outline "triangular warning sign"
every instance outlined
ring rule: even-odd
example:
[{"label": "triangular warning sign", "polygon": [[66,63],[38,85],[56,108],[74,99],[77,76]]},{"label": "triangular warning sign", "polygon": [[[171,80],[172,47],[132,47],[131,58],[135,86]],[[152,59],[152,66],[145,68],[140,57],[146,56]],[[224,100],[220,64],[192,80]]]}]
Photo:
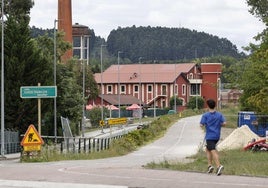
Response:
[{"label": "triangular warning sign", "polygon": [[33,124],[30,124],[28,128],[21,142],[22,147],[23,146],[28,145],[40,145],[44,143],[44,142],[40,135],[37,131]]}]

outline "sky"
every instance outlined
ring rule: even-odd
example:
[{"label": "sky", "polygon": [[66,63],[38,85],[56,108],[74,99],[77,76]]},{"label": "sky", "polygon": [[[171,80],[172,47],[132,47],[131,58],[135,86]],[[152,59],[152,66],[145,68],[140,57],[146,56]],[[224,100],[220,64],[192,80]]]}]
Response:
[{"label": "sky", "polygon": [[[248,12],[249,8],[246,3],[246,0],[160,0],[72,0],[72,20],[73,24],[77,23],[85,25],[94,30],[95,35],[106,39],[111,31],[120,27],[130,27],[134,25],[137,27],[142,26],[178,28],[182,27],[206,33],[230,40],[241,51],[242,47],[247,45],[251,42],[255,42],[253,38],[265,28],[264,24]],[[46,29],[52,29],[54,26],[54,21],[57,17],[58,0],[34,0],[35,5],[31,10],[30,16],[31,16],[30,26]]]}]

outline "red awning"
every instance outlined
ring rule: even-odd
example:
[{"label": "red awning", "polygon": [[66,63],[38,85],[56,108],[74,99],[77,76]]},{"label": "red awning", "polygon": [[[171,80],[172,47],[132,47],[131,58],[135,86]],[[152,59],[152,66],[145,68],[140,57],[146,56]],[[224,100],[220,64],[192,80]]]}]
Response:
[{"label": "red awning", "polygon": [[106,108],[108,108],[110,110],[118,110],[120,109],[113,105],[107,105]]},{"label": "red awning", "polygon": [[86,110],[91,110],[93,107],[93,105],[89,104],[90,105],[86,105]]},{"label": "red awning", "polygon": [[133,104],[125,109],[130,110],[136,110],[142,108],[140,106],[136,104]]}]

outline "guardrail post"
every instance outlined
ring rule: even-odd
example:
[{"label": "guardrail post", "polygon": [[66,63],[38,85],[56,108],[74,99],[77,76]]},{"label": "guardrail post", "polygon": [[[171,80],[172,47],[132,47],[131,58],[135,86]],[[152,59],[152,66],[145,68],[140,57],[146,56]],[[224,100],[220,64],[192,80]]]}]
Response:
[{"label": "guardrail post", "polygon": [[78,153],[81,153],[81,138],[79,138],[78,143]]},{"label": "guardrail post", "polygon": [[82,139],[84,140],[84,152],[86,152],[86,138]]}]

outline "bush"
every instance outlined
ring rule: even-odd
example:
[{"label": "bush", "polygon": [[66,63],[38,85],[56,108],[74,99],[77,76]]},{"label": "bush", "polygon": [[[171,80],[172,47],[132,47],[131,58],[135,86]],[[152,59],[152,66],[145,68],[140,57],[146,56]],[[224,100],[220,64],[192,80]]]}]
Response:
[{"label": "bush", "polygon": [[143,128],[138,130],[132,131],[122,138],[114,141],[112,147],[111,145],[111,150],[115,150],[118,154],[122,155],[128,153],[149,142],[149,141],[153,141],[157,139],[165,133],[167,129],[171,126],[175,119],[179,118],[175,116],[177,115],[164,115],[166,116],[161,116],[161,118],[156,119],[147,126],[143,126]]},{"label": "bush", "polygon": [[187,105],[189,107],[187,108],[194,109],[202,109],[204,107],[204,103],[205,103],[203,98],[199,96],[195,97],[191,97]]}]

